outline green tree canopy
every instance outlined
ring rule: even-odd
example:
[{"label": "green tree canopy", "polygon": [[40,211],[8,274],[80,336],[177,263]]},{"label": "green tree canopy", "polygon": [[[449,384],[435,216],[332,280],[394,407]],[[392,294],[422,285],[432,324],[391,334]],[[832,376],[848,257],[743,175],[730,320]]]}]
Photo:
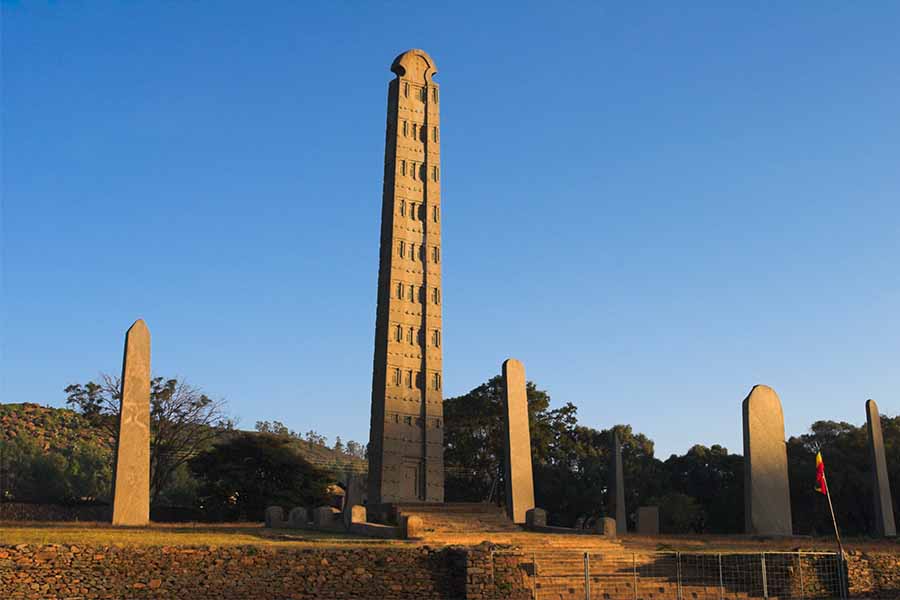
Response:
[{"label": "green tree canopy", "polygon": [[276,434],[241,432],[229,436],[206,451],[188,460],[190,469],[201,482],[199,494],[204,509],[213,519],[242,520],[262,520],[266,506],[279,505],[288,508],[296,506],[316,506],[324,503],[330,479],[327,473],[314,467],[297,451],[289,437]]}]

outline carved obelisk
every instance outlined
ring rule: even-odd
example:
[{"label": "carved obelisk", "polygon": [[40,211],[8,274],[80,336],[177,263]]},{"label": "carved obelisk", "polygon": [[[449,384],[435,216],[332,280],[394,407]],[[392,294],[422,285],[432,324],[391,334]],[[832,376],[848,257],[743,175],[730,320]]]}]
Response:
[{"label": "carved obelisk", "polygon": [[627,526],[624,487],[624,477],[622,459],[622,447],[618,435],[614,432],[613,434],[612,489],[609,496],[610,502],[610,515],[615,518],[617,534],[622,535],[627,534]]},{"label": "carved obelisk", "polygon": [[370,428],[368,493],[369,507],[398,502],[444,502],[442,389],[441,252],[439,87],[432,79],[437,70],[433,59],[422,50],[410,50],[397,57],[390,68],[397,77],[389,83],[375,337]]},{"label": "carved obelisk", "polygon": [[792,536],[792,520],[788,478],[787,454],[785,441],[783,412],[780,400],[774,390],[764,385],[755,385],[743,403],[743,421],[745,500],[745,529],[747,534]]},{"label": "carved obelisk", "polygon": [[516,524],[526,523],[526,512],[535,507],[529,419],[525,371],[523,364],[516,359],[507,359],[502,366],[502,375],[504,386],[505,474],[506,492],[506,511],[511,520]]},{"label": "carved obelisk", "polygon": [[150,333],[144,321],[139,318],[126,333],[120,394],[119,434],[117,440],[113,490],[113,525],[140,526],[149,524],[150,451]]},{"label": "carved obelisk", "polygon": [[875,518],[875,535],[882,537],[896,537],[896,529],[884,447],[880,416],[876,402],[870,399],[866,403],[866,411],[871,462]]}]

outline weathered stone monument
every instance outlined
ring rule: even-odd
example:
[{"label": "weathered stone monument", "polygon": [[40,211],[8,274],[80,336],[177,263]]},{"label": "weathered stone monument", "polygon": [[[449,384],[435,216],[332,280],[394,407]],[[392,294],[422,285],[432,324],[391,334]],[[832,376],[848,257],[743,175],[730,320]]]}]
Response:
[{"label": "weathered stone monument", "polygon": [[745,497],[745,529],[748,534],[792,536],[792,523],[783,415],[781,403],[775,391],[764,385],[755,385],[743,403],[743,421]]},{"label": "weathered stone monument", "polygon": [[150,462],[150,333],[144,321],[139,318],[126,333],[120,393],[119,434],[117,439],[113,489],[113,525],[130,526],[143,526],[149,524]]},{"label": "weathered stone monument", "polygon": [[659,506],[640,506],[637,512],[637,533],[641,535],[659,535]]},{"label": "weathered stone monument", "polygon": [[876,402],[870,399],[866,403],[866,411],[870,452],[871,460],[873,493],[875,514],[875,535],[882,537],[896,537],[896,529],[884,447],[880,416]]},{"label": "weathered stone monument", "polygon": [[622,460],[622,452],[621,443],[617,434],[614,431],[613,436],[612,476],[611,487],[609,498],[609,514],[614,516],[616,525],[617,533],[623,536],[627,531],[627,526],[624,487],[624,478]]},{"label": "weathered stone monument", "polygon": [[444,502],[443,446],[441,323],[441,254],[439,87],[432,79],[437,70],[433,59],[422,50],[410,50],[397,57],[390,68],[398,76],[389,84],[373,375],[369,450],[368,505],[403,502]]},{"label": "weathered stone monument", "polygon": [[514,523],[521,524],[526,523],[526,513],[535,507],[528,408],[524,365],[516,359],[509,359],[502,364],[502,373],[504,386],[505,469],[507,514]]}]

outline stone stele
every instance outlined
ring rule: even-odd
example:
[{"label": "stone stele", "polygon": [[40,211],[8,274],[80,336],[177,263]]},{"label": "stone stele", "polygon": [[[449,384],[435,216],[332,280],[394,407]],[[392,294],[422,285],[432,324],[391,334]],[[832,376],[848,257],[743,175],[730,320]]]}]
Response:
[{"label": "stone stele", "polygon": [[658,506],[643,506],[638,508],[637,515],[637,533],[641,535],[659,535],[659,510]]},{"label": "stone stele", "polygon": [[875,535],[882,537],[896,537],[896,529],[884,447],[880,416],[876,402],[870,399],[866,403],[866,410],[872,471],[873,475],[873,491],[875,515]]},{"label": "stone stele", "polygon": [[617,434],[613,433],[613,472],[614,476],[610,496],[610,514],[614,515],[618,535],[624,535],[627,531],[626,514],[624,488],[624,479],[622,461],[622,452],[621,443]]},{"label": "stone stele", "polygon": [[502,366],[504,388],[505,466],[507,514],[514,523],[525,524],[527,511],[535,507],[528,410],[525,371],[523,364],[516,359],[507,359]]},{"label": "stone stele", "polygon": [[755,385],[743,403],[743,421],[745,497],[745,529],[747,534],[792,536],[792,523],[783,415],[781,403],[775,391],[764,385]]},{"label": "stone stele", "polygon": [[150,333],[144,321],[139,318],[131,327],[126,334],[120,394],[119,434],[117,443],[113,490],[113,525],[128,526],[143,526],[149,524],[150,452],[150,348],[151,344]]}]

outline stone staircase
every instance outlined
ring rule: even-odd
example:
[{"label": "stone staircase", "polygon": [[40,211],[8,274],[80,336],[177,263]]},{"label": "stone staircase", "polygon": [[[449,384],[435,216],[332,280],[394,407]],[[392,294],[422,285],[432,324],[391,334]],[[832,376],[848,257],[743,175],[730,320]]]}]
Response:
[{"label": "stone staircase", "polygon": [[518,532],[522,529],[511,522],[501,507],[486,503],[454,503],[432,504],[427,503],[415,504],[395,504],[398,517],[405,516],[419,516],[422,520],[426,538],[443,535],[485,533],[509,533]]}]

